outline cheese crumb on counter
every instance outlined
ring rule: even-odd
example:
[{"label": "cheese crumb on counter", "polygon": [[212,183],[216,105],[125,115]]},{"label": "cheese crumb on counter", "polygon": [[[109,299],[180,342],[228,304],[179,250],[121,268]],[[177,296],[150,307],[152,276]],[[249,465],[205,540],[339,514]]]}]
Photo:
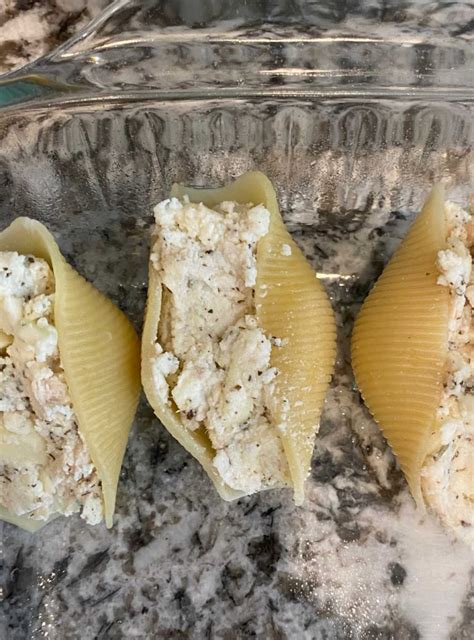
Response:
[{"label": "cheese crumb on counter", "polygon": [[43,521],[58,513],[66,515],[81,511],[81,516],[91,525],[103,520],[103,497],[99,479],[79,430],[60,359],[57,330],[54,325],[54,276],[47,262],[38,258],[5,251],[0,253],[0,331],[10,337],[0,356],[0,505],[13,514]]},{"label": "cheese crumb on counter", "polygon": [[256,252],[258,240],[268,233],[270,215],[266,207],[223,202],[212,209],[202,204],[191,204],[186,196],[182,201],[173,197],[156,205],[151,262],[158,273],[163,287],[162,311],[155,356],[152,363],[155,388],[163,402],[173,403],[184,426],[189,430],[205,429],[216,452],[214,465],[224,481],[231,487],[249,494],[267,488],[288,485],[289,472],[275,417],[274,382],[278,373],[270,364],[271,352],[280,342],[272,336],[267,336],[258,324],[255,314],[254,296],[257,277]]},{"label": "cheese crumb on counter", "polygon": [[473,311],[471,292],[474,284],[471,253],[474,243],[472,216],[456,204],[446,202],[446,214],[448,231],[447,248],[438,254],[439,284],[450,289],[450,314],[448,338],[448,353],[447,372],[442,399],[438,412],[439,435],[433,434],[437,439],[436,449],[427,457],[422,470],[422,487],[426,500],[446,524],[452,528],[459,537],[474,546],[474,347],[472,317]]}]

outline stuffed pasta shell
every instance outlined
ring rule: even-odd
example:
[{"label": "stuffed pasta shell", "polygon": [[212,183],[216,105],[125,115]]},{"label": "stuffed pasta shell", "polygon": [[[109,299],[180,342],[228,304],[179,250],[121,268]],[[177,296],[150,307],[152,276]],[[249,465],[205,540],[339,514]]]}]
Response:
[{"label": "stuffed pasta shell", "polygon": [[293,488],[296,503],[302,502],[320,415],[335,356],[335,321],[329,300],[319,280],[284,226],[271,182],[260,172],[248,172],[226,187],[206,191],[174,185],[171,197],[156,206],[149,271],[148,301],[142,339],[142,382],[148,399],[159,419],[174,437],[200,462],[223,498],[229,500],[267,489],[287,486]]},{"label": "stuffed pasta shell", "polygon": [[473,330],[474,284],[472,272],[472,256],[474,241],[472,215],[454,203],[444,202],[443,188],[434,188],[423,209],[366,300],[356,321],[353,336],[352,357],[356,380],[366,403],[383,430],[396,455],[417,504],[430,507],[456,535],[474,545],[474,335]]},{"label": "stuffed pasta shell", "polygon": [[59,515],[67,516],[77,512],[91,525],[104,520],[109,527],[112,523],[119,472],[140,389],[138,339],[132,326],[120,311],[66,263],[53,237],[41,223],[27,218],[17,218],[0,236],[0,518],[33,531]]}]

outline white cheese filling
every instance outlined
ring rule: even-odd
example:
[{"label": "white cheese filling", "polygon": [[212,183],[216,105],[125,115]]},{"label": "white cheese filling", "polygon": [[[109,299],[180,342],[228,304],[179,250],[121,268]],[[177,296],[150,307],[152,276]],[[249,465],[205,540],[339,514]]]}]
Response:
[{"label": "white cheese filling", "polygon": [[454,203],[446,203],[448,236],[446,249],[438,254],[439,284],[450,289],[451,312],[449,324],[447,373],[441,405],[438,411],[439,437],[437,448],[426,460],[422,472],[422,487],[427,502],[440,516],[443,521],[461,538],[474,546],[474,327],[472,322],[474,297],[474,276],[471,252],[474,244],[472,216]]},{"label": "white cheese filling", "polygon": [[154,242],[151,255],[151,261],[163,284],[162,312],[153,366],[154,385],[163,403],[173,403],[186,429],[205,429],[216,452],[214,464],[222,479],[231,487],[249,494],[267,488],[288,485],[289,472],[272,407],[275,403],[273,382],[278,372],[270,366],[271,348],[278,348],[278,339],[266,335],[258,325],[255,315],[254,292],[257,277],[256,256],[257,242],[268,232],[270,215],[263,206],[241,205],[234,202],[224,202],[211,209],[202,204],[171,198],[155,206]]},{"label": "white cheese filling", "polygon": [[0,354],[0,505],[13,514],[43,521],[58,513],[68,515],[80,511],[83,518],[91,525],[103,520],[103,501],[100,483],[77,424],[60,359],[57,330],[54,325],[54,275],[45,260],[12,252],[0,252],[0,333],[3,337]]}]

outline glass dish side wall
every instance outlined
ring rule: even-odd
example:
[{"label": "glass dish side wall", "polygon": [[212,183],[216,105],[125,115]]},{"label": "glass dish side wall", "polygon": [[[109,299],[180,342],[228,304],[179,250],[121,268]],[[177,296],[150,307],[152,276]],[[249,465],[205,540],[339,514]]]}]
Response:
[{"label": "glass dish side wall", "polygon": [[[222,630],[231,610],[234,630],[252,617],[251,630],[267,638],[269,621],[261,616],[262,600],[281,598],[281,613],[272,613],[272,620],[285,626],[290,618],[297,636],[310,629],[312,637],[373,629],[374,625],[410,629],[402,600],[391,600],[390,611],[372,601],[371,583],[361,587],[360,602],[370,607],[370,615],[330,605],[321,619],[315,612],[312,591],[299,602],[291,594],[310,567],[307,551],[298,554],[315,531],[304,523],[316,522],[320,543],[312,543],[317,558],[328,540],[355,540],[367,527],[365,506],[370,505],[380,521],[396,522],[401,540],[414,526],[414,514],[399,518],[399,502],[410,504],[404,482],[383,439],[354,393],[349,358],[349,340],[353,318],[364,296],[405,231],[434,180],[447,179],[453,197],[465,203],[472,180],[472,107],[468,104],[363,100],[183,100],[122,103],[82,99],[74,104],[4,111],[0,118],[0,219],[3,228],[16,215],[29,215],[47,222],[70,262],[128,313],[140,330],[146,291],[149,225],[152,205],[167,195],[173,180],[214,187],[250,168],[259,167],[275,182],[286,222],[330,292],[339,326],[339,353],[335,375],[321,423],[305,507],[298,512],[284,490],[223,506],[199,467],[162,431],[145,403],[140,408],[123,467],[117,503],[117,526],[110,532],[100,529],[89,530],[79,519],[57,520],[34,537],[0,524],[4,566],[31,576],[15,584],[8,578],[2,587],[8,596],[2,604],[5,623],[18,630],[18,637],[57,629],[73,638],[90,602],[95,602],[89,630],[96,636],[113,624],[115,637],[133,637],[138,619],[144,634],[166,634],[169,629],[205,634],[211,617]],[[188,567],[191,542],[174,546],[172,554],[160,555],[161,546],[153,548],[153,561],[139,561],[151,540],[157,545],[182,537],[200,513],[199,532],[213,527],[219,513],[218,543],[233,553],[268,538],[268,512],[277,513],[271,530],[282,571],[274,565],[262,587],[239,601],[224,593],[196,618],[179,611],[180,566]],[[209,552],[192,559],[197,572],[217,582],[226,576],[222,558]],[[373,570],[384,580],[387,558],[395,562],[390,546],[373,539],[378,548]],[[338,496],[338,509],[328,512],[324,502],[329,494]],[[315,587],[314,598],[328,599],[328,577],[325,573],[322,592]],[[423,581],[428,600],[437,585]],[[159,624],[152,613],[158,605],[164,608]],[[144,607],[140,594],[145,590],[152,605]],[[427,552],[422,528],[419,554]],[[131,579],[141,586],[130,591]],[[455,561],[467,566],[462,555]]]},{"label": "glass dish side wall", "polygon": [[392,4],[379,0],[367,2],[347,2],[298,0],[294,3],[283,0],[233,2],[229,0],[208,0],[198,3],[185,0],[115,0],[102,15],[71,40],[43,58],[5,77],[0,84],[0,104],[8,104],[60,94],[137,94],[175,94],[199,97],[266,95],[272,96],[297,94],[311,96],[330,95],[424,97],[453,101],[473,98],[472,64],[474,55],[470,40],[469,26],[474,18],[474,8],[471,2],[441,2],[434,6],[424,0]]}]

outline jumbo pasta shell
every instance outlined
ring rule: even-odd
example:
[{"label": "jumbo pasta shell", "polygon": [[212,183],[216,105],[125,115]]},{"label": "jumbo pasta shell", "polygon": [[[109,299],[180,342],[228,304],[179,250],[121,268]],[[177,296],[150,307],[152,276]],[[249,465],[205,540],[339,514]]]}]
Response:
[{"label": "jumbo pasta shell", "polygon": [[[280,416],[286,427],[281,437],[288,463],[296,502],[301,505],[304,497],[304,482],[308,473],[324,398],[334,365],[336,329],[334,316],[327,294],[312,269],[286,229],[279,211],[276,195],[271,183],[264,174],[254,171],[243,175],[230,185],[213,190],[193,189],[175,184],[171,194],[178,197],[188,195],[191,202],[201,202],[210,207],[224,201],[263,204],[271,214],[269,233],[259,241],[257,249],[257,281],[255,291],[256,314],[258,323],[267,334],[283,338],[283,347],[272,351],[271,364],[279,370],[276,386],[276,393],[282,407],[285,398],[290,411]],[[241,493],[224,484],[212,463],[214,451],[205,431],[192,432],[186,429],[170,406],[163,405],[154,389],[151,366],[161,313],[161,284],[156,270],[151,267],[147,308],[142,339],[142,382],[149,401],[158,417],[170,432],[203,466],[223,498],[229,500],[240,497]],[[283,245],[288,245],[292,251],[282,252]]]},{"label": "jumbo pasta shell", "polygon": [[438,272],[436,262],[438,252],[446,247],[444,196],[442,187],[435,187],[421,212],[364,303],[356,321],[352,341],[352,362],[357,384],[368,407],[382,429],[400,464],[416,502],[423,506],[420,477],[421,466],[433,445],[433,434],[436,430],[436,413],[440,403],[448,348],[449,288],[437,285]]},{"label": "jumbo pasta shell", "polygon": [[[54,310],[61,360],[80,431],[102,484],[106,523],[108,527],[112,526],[118,480],[130,428],[134,415],[140,391],[139,362],[139,344],[137,336],[130,322],[118,308],[75,271],[64,259],[53,237],[43,224],[31,219],[19,217],[0,235],[0,251],[16,251],[23,254],[31,254],[44,259],[51,265],[55,279],[55,305]],[[14,522],[19,521],[15,515]]]}]

